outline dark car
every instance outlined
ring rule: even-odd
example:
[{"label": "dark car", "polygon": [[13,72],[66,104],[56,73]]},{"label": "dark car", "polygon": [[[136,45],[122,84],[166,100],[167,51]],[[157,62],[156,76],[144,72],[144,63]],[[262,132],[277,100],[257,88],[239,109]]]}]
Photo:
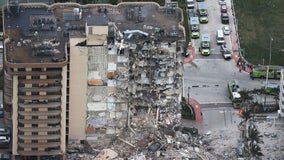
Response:
[{"label": "dark car", "polygon": [[11,160],[12,158],[11,154],[7,153],[0,153],[0,160]]},{"label": "dark car", "polygon": [[0,148],[9,148],[10,141],[10,137],[6,136],[0,136]]},{"label": "dark car", "polygon": [[224,24],[229,24],[229,14],[227,13],[221,13],[221,22]]},{"label": "dark car", "polygon": [[11,136],[11,130],[10,129],[6,127],[2,127],[1,129],[0,127],[0,136]]},{"label": "dark car", "polygon": [[4,116],[4,111],[2,110],[0,110],[0,118],[3,118]]},{"label": "dark car", "polygon": [[227,5],[221,5],[220,7],[221,13],[227,13]]}]

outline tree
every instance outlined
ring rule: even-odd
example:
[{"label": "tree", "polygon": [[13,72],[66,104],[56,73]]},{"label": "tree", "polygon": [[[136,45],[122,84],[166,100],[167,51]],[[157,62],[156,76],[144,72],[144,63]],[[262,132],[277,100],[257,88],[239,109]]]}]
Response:
[{"label": "tree", "polygon": [[250,158],[253,159],[259,158],[264,155],[263,154],[261,151],[261,147],[259,145],[260,143],[264,143],[262,139],[262,137],[264,136],[260,135],[260,133],[254,125],[250,125],[248,129],[248,131],[247,144]]},{"label": "tree", "polygon": [[239,92],[241,96],[242,102],[244,104],[250,103],[253,99],[253,97],[250,93],[250,91],[246,90],[242,90]]},{"label": "tree", "polygon": [[252,122],[251,121],[251,111],[246,108],[244,111],[244,109],[240,109],[239,112],[239,114],[242,119],[240,123],[239,124],[239,128],[242,133],[241,132],[241,137],[243,140],[244,142],[247,134],[247,125],[248,121],[251,125]]}]

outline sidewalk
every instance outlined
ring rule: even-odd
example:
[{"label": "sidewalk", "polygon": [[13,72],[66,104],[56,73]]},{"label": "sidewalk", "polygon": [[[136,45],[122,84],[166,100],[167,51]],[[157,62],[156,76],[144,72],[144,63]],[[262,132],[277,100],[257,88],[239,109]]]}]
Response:
[{"label": "sidewalk", "polygon": [[195,56],[195,48],[193,47],[188,47],[187,50],[189,52],[189,56],[184,58],[183,64],[184,62],[184,64],[192,62]]},{"label": "sidewalk", "polygon": [[[236,64],[236,66],[239,70],[240,72],[243,71],[250,73],[251,73],[252,69],[252,67],[249,67],[253,65],[249,63],[243,58],[244,59],[240,59],[240,53],[238,52],[234,52],[233,51],[232,56]],[[238,50],[240,49],[237,44],[237,39],[236,35],[232,32],[230,38],[231,38],[232,50]],[[239,61],[243,63],[238,63]]]},{"label": "sidewalk", "polygon": [[196,121],[196,122],[200,122],[199,123],[203,121],[203,117],[202,113],[201,106],[195,99],[191,98],[189,98],[188,101],[189,104],[194,110]]}]

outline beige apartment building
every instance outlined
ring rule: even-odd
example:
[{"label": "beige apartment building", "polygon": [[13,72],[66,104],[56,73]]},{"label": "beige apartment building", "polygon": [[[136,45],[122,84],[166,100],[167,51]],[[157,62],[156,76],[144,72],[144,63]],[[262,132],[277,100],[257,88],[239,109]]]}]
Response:
[{"label": "beige apartment building", "polygon": [[141,127],[145,127],[149,123],[140,123],[145,116],[156,121],[151,127],[156,127],[158,120],[170,124],[180,121],[178,115],[181,101],[183,68],[181,48],[184,41],[184,29],[180,24],[183,18],[182,13],[176,3],[169,3],[162,7],[154,3],[122,3],[116,6],[103,4],[99,5],[81,5],[73,3],[47,5],[42,3],[21,3],[15,0],[9,0],[3,11],[4,32],[5,36],[4,45],[4,92],[3,99],[5,124],[12,129],[11,144],[11,150],[14,158],[20,157],[27,159],[43,159],[51,156],[55,159],[66,159],[68,147],[87,143],[93,147],[105,146],[111,143],[117,135],[127,128],[134,132],[138,132]]}]

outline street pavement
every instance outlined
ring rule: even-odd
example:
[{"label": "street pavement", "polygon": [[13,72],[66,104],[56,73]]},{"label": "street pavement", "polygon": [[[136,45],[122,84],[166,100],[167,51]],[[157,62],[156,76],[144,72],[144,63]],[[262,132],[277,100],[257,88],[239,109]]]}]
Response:
[{"label": "street pavement", "polygon": [[[246,66],[243,68],[236,65],[240,57],[242,57],[239,52],[233,52],[239,50],[239,43],[237,37],[236,28],[234,22],[234,15],[231,9],[231,4],[229,1],[227,4],[228,8],[228,12],[230,16],[230,27],[232,32],[229,36],[225,36],[227,47],[232,51],[232,58],[229,62],[223,59],[220,53],[220,47],[216,44],[215,37],[215,33],[217,29],[221,29],[223,25],[220,21],[220,13],[218,1],[210,3],[206,3],[208,7],[209,13],[209,24],[200,24],[201,30],[201,34],[206,33],[211,35],[211,52],[212,52],[210,56],[202,56],[198,51],[199,44],[201,38],[192,40],[191,45],[189,45],[187,49],[190,54],[189,56],[184,58],[184,91],[183,95],[189,95],[187,99],[189,103],[196,111],[196,117],[198,117],[202,111],[203,105],[211,104],[213,109],[215,104],[215,106],[221,106],[232,107],[228,92],[227,85],[228,80],[233,79],[239,80],[242,89],[246,89],[248,90],[261,87],[262,80],[256,80],[252,81],[249,76],[250,71],[251,72],[250,68]],[[201,115],[202,120],[205,116],[203,113],[203,118]],[[197,108],[193,106],[201,106]]]}]

